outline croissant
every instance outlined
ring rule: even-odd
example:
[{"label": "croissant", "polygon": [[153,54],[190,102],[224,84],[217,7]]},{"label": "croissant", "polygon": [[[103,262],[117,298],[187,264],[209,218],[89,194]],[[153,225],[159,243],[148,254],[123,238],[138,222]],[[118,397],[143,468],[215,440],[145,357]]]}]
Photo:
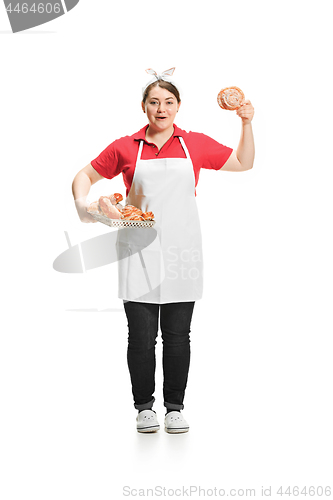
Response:
[{"label": "croissant", "polygon": [[117,208],[113,205],[112,204],[109,198],[110,197],[102,196],[99,199],[99,206],[103,214],[107,217],[111,219],[119,219],[121,218],[121,214]]},{"label": "croissant", "polygon": [[87,209],[88,212],[93,213],[102,214],[102,210],[101,212],[98,201],[95,201],[91,203]]}]

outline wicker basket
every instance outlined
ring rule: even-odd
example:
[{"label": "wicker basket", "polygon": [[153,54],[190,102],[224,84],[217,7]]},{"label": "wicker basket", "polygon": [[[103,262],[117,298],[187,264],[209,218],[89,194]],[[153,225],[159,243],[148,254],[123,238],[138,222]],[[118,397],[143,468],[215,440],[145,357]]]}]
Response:
[{"label": "wicker basket", "polygon": [[150,228],[154,226],[156,220],[149,220],[145,221],[133,220],[111,219],[103,215],[95,213],[89,212],[92,217],[98,221],[111,227],[120,228],[128,227],[141,228]]}]

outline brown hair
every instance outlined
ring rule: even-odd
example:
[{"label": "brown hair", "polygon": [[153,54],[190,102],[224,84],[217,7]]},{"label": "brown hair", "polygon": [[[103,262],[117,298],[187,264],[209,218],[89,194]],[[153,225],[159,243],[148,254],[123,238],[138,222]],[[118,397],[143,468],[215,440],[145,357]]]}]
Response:
[{"label": "brown hair", "polygon": [[146,89],[144,93],[142,100],[144,104],[149,94],[150,90],[156,86],[160,86],[159,87],[167,90],[175,96],[179,104],[181,101],[180,95],[178,90],[172,83],[162,80],[157,80],[157,81],[150,84]]}]

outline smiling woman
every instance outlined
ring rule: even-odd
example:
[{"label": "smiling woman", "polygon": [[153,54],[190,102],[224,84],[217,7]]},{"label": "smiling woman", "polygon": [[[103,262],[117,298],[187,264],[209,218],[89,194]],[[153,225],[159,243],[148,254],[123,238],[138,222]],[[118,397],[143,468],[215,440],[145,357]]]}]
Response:
[{"label": "smiling woman", "polygon": [[157,84],[152,84],[147,96],[142,102],[142,109],[147,115],[149,126],[146,132],[146,139],[157,144],[159,151],[164,144],[168,141],[173,134],[174,131],[173,124],[176,114],[178,111],[181,103],[179,99],[179,94],[177,90],[178,97],[174,95],[171,91]]},{"label": "smiling woman", "polygon": [[155,214],[156,241],[147,247],[144,236],[146,229],[133,230],[125,228],[118,231],[119,298],[123,299],[128,323],[128,346],[127,357],[135,409],[139,411],[137,418],[137,431],[142,432],[154,432],[159,429],[156,413],[152,410],[155,390],[155,345],[160,321],[163,343],[163,393],[166,410],[165,428],[168,433],[188,432],[189,427],[181,412],[186,390],[190,358],[190,328],[195,301],[202,298],[203,286],[203,264],[200,222],[196,204],[196,188],[201,168],[216,170],[246,170],[253,166],[254,149],[251,122],[254,110],[249,100],[236,112],[242,120],[243,129],[240,142],[236,153],[230,148],[201,133],[187,132],[176,126],[174,121],[181,104],[179,92],[176,85],[169,78],[173,73],[174,68],[159,75],[151,69],[146,71],[154,76],[154,80],[144,87],[141,105],[149,123],[135,134],[115,140],[75,177],[73,184],[73,192],[79,216],[83,222],[90,222],[86,209],[86,198],[93,183],[104,178],[110,179],[122,173],[126,189],[126,203]]}]

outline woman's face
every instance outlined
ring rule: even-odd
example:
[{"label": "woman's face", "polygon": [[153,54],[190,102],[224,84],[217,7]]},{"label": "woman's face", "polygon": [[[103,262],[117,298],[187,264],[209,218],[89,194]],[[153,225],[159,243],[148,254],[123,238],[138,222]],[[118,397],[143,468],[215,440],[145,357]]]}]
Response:
[{"label": "woman's face", "polygon": [[149,126],[157,132],[160,132],[165,130],[172,126],[177,112],[180,106],[175,95],[170,92],[169,91],[158,86],[154,86],[150,91],[145,103],[142,102],[142,109],[147,115],[149,122]]}]

